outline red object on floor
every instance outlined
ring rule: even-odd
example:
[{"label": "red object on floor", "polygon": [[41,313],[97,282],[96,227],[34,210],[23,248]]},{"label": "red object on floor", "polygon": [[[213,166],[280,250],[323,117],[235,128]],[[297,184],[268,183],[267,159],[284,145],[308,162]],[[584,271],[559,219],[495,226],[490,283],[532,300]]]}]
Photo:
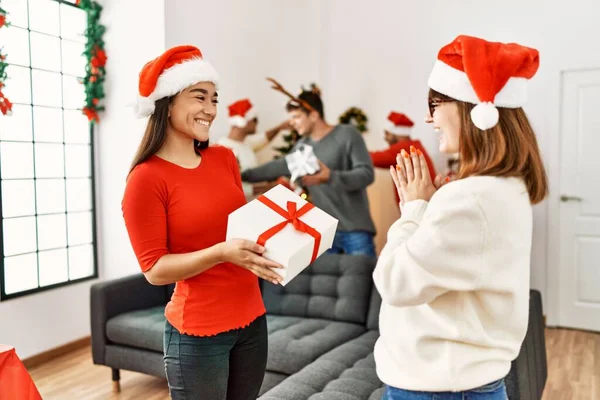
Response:
[{"label": "red object on floor", "polygon": [[4,345],[0,345],[0,400],[41,400],[42,398],[28,372],[16,353],[14,347]]}]

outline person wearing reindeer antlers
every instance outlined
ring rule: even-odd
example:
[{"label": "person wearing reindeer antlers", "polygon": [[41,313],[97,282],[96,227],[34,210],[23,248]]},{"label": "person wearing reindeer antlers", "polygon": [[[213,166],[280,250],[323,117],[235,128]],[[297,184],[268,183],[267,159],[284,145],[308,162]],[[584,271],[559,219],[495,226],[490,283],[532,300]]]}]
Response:
[{"label": "person wearing reindeer antlers", "polygon": [[[326,123],[324,116],[324,110],[319,89],[314,84],[309,90],[303,90],[297,97],[290,94],[276,81],[269,79],[273,84],[273,88],[283,93],[290,98],[286,106],[290,124],[301,136],[290,153],[310,147],[318,161],[318,170],[310,175],[304,175],[291,184],[300,184],[308,190],[312,203],[340,221],[331,252],[350,254],[363,254],[376,258],[374,242],[375,228],[370,213],[366,189],[374,180],[373,165],[362,136],[355,127],[348,125],[333,126]],[[292,173],[286,160],[282,158],[242,172],[242,180],[249,182],[272,181],[282,176],[291,177]]]}]

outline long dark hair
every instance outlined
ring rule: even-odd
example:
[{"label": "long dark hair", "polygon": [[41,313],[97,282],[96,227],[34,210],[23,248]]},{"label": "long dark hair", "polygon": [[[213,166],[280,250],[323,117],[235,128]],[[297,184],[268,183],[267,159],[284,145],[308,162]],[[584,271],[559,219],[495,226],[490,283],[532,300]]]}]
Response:
[{"label": "long dark hair", "polygon": [[461,120],[461,130],[459,142],[460,156],[458,178],[465,178],[469,176],[483,175],[503,177],[522,177],[527,187],[531,203],[536,204],[542,201],[548,193],[548,182],[545,169],[535,134],[525,113],[522,108],[498,108],[499,114],[499,121],[497,125],[485,131],[480,130],[471,121],[470,112],[476,105],[457,100],[430,89],[429,94],[429,101],[436,100],[456,102]]},{"label": "long dark hair", "polygon": [[[155,110],[149,117],[143,138],[134,157],[130,169],[129,173],[138,165],[146,161],[160,149],[164,143],[167,133],[167,127],[169,115],[169,106],[174,96],[159,99],[155,103]],[[196,151],[203,150],[209,146],[209,141],[200,142],[194,139]]]}]

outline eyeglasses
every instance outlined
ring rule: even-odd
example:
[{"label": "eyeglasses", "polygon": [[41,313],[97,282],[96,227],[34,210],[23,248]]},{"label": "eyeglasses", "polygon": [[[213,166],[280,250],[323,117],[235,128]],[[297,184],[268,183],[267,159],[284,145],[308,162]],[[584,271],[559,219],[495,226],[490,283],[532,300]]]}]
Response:
[{"label": "eyeglasses", "polygon": [[441,99],[437,98],[439,99],[432,99],[428,100],[428,106],[431,118],[432,117],[435,111],[435,110],[440,104],[449,102],[453,102],[456,100],[446,99]]}]

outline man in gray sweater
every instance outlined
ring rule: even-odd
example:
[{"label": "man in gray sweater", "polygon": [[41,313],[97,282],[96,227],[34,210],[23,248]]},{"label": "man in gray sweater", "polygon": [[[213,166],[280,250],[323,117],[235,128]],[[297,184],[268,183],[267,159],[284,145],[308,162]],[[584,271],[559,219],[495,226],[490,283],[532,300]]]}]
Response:
[{"label": "man in gray sweater", "polygon": [[[320,170],[315,174],[302,177],[302,186],[307,188],[313,204],[339,220],[338,227],[331,252],[351,254],[365,254],[376,258],[373,238],[375,233],[375,229],[370,213],[366,189],[374,180],[374,171],[371,159],[363,139],[357,129],[350,125],[329,126],[324,119],[323,105],[319,93],[314,91],[302,91],[298,97],[314,109],[310,111],[300,103],[292,100],[286,105],[291,125],[301,136],[292,151],[304,144],[312,146],[320,165]],[[242,180],[248,182],[272,181],[282,176],[291,176],[286,162],[282,157],[258,167],[246,170],[242,174]]]}]

